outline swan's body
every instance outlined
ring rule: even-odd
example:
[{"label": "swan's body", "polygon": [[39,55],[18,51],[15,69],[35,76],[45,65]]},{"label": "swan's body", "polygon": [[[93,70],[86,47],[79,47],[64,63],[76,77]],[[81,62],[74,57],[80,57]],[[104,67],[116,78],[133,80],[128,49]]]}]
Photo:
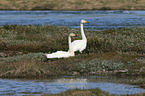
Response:
[{"label": "swan's body", "polygon": [[54,53],[50,54],[46,54],[47,58],[66,58],[71,56],[75,56],[73,49],[71,45],[71,36],[75,36],[75,34],[71,33],[70,33],[68,37],[69,49],[69,51],[68,52],[62,51],[58,51]]},{"label": "swan's body", "polygon": [[81,30],[82,40],[74,40],[71,44],[74,52],[77,51],[79,51],[81,54],[83,50],[86,49],[87,41],[83,28],[83,23],[87,23],[87,21],[83,20],[81,20],[81,25],[80,23]]}]

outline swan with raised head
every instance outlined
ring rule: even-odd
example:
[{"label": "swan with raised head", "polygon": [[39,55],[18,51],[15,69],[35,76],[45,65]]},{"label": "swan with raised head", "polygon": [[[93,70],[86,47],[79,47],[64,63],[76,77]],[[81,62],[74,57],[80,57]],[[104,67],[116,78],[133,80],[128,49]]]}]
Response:
[{"label": "swan with raised head", "polygon": [[84,32],[83,25],[85,23],[87,23],[87,21],[83,20],[82,19],[80,24],[81,32],[82,40],[75,40],[71,43],[74,53],[75,51],[79,51],[81,54],[83,50],[86,49],[87,41],[87,39]]},{"label": "swan with raised head", "polygon": [[65,52],[67,51],[58,51],[54,53],[50,54],[46,54],[47,58],[65,58],[73,56],[75,56],[73,49],[71,45],[71,36],[75,36],[75,34],[71,33],[70,33],[68,37],[69,51]]}]

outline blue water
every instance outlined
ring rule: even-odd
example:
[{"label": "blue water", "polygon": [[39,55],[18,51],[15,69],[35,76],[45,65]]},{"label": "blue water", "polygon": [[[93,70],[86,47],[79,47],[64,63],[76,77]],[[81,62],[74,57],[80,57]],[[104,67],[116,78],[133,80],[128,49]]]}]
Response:
[{"label": "blue water", "polygon": [[122,84],[117,81],[124,80],[126,79],[120,79],[114,78],[112,79],[107,77],[99,78],[101,77],[97,77],[95,78],[59,78],[55,79],[37,80],[29,80],[11,79],[0,79],[0,95],[5,95],[10,96],[8,95],[15,96],[20,96],[24,95],[29,94],[29,95],[33,93],[34,95],[35,96],[37,95],[40,96],[40,94],[54,94],[64,92],[70,89],[76,89],[74,88],[85,89],[91,89],[98,88],[103,91],[107,92],[111,94],[120,95],[125,95],[130,94],[128,95],[135,94],[144,93],[145,91],[145,89],[139,88],[137,87],[139,86],[130,85],[126,84]]},{"label": "blue water", "polygon": [[32,24],[36,26],[43,25],[47,25],[47,24],[51,25],[60,26],[66,26],[72,28],[79,28],[81,19],[84,19],[90,23],[85,25],[84,27],[87,29],[96,29],[100,30],[103,29],[118,28],[122,27],[139,26],[145,26],[145,11],[132,11],[114,10],[110,11],[110,10],[108,11],[0,11],[0,25],[4,25],[6,24],[11,25],[15,24],[20,25],[28,25]]}]

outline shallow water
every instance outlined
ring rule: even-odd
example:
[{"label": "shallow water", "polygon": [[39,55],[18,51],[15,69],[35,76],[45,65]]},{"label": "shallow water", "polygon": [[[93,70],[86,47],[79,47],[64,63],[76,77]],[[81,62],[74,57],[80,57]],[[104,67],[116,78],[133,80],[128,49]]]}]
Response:
[{"label": "shallow water", "polygon": [[127,79],[122,78],[110,77],[82,77],[78,78],[72,77],[68,77],[66,78],[54,78],[42,80],[32,80],[8,79],[0,79],[0,95],[14,95],[21,96],[27,94],[32,94],[32,92],[35,96],[38,95],[38,96],[41,94],[54,94],[64,92],[70,89],[74,89],[76,88],[83,89],[87,89],[98,88],[111,94],[121,95],[124,94],[124,95],[129,94],[136,94],[145,92],[145,89],[139,88],[138,87],[138,86],[131,85],[125,84],[121,84],[120,82]]},{"label": "shallow water", "polygon": [[66,26],[72,28],[79,28],[80,26],[80,20],[83,19],[84,19],[90,23],[85,25],[84,27],[87,29],[92,29],[92,28],[100,30],[104,29],[117,28],[123,27],[138,26],[145,26],[145,11],[132,11],[114,10],[107,10],[105,11],[0,11],[0,25],[4,25],[6,24],[10,25],[14,24],[23,25],[28,25],[32,24],[37,26],[38,25],[45,25],[49,24],[50,25],[63,26],[61,25]]}]

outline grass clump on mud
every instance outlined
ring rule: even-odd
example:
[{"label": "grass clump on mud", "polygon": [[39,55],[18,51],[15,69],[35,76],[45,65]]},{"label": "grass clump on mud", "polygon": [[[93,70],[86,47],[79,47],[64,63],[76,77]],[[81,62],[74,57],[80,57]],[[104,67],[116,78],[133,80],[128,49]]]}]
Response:
[{"label": "grass clump on mud", "polygon": [[68,51],[68,34],[72,32],[79,36],[72,38],[72,41],[76,39],[80,39],[81,37],[79,29],[71,29],[64,26],[57,27],[48,25],[44,26],[22,25],[21,26],[17,25],[5,25],[0,27],[0,71],[1,77],[22,78],[31,78],[35,77],[36,78],[53,76],[84,75],[102,75],[110,73],[119,72],[118,70],[127,70],[127,74],[144,76],[144,71],[145,73],[144,67],[145,62],[144,58],[145,48],[145,28],[139,27],[122,28],[118,29],[112,29],[101,31],[95,31],[97,30],[92,31],[86,30],[85,33],[87,37],[88,42],[87,47],[82,54],[76,53],[75,57],[53,60],[47,60],[44,55],[46,53],[51,53],[60,50]]},{"label": "grass clump on mud", "polygon": [[[115,96],[117,95],[107,93],[107,92],[102,91],[99,89],[87,89],[89,90],[81,89],[74,89],[72,90],[68,90],[67,92],[63,92],[58,94],[50,94],[47,95],[45,94],[41,96]],[[120,95],[123,96],[144,96],[145,94],[145,93],[140,93],[140,94],[126,95]]]},{"label": "grass clump on mud", "polygon": [[107,92],[102,91],[98,89],[87,89],[89,90],[81,89],[75,89],[71,90],[66,91],[68,92],[64,92],[57,94],[51,94],[45,95],[47,94],[43,95],[41,96],[115,96],[115,95],[107,93]]},{"label": "grass clump on mud", "polygon": [[[42,26],[38,26],[36,27],[32,25],[28,26],[29,25],[21,25],[23,26],[14,25],[8,26],[10,25],[3,25],[5,26],[1,27],[1,31],[0,36],[1,34],[0,45],[0,50],[13,51],[21,51],[26,53],[31,52],[49,52],[56,51],[58,49],[62,50],[64,48],[65,49],[67,48],[65,47],[68,45],[62,43],[67,39],[66,34],[67,36],[68,32],[69,29],[65,27],[60,27],[60,28],[49,26],[49,25],[44,27]],[[64,41],[59,42],[57,41],[62,40]],[[66,46],[61,47],[63,46],[60,45],[66,45]],[[56,46],[57,45],[59,46]]]},{"label": "grass clump on mud", "polygon": [[78,65],[76,66],[79,66],[78,70],[80,67],[80,73],[84,73],[88,74],[89,73],[100,74],[107,71],[111,71],[110,72],[115,70],[119,70],[123,68],[124,63],[118,61],[112,60],[102,60],[94,59],[90,61],[86,61],[82,62]]}]

